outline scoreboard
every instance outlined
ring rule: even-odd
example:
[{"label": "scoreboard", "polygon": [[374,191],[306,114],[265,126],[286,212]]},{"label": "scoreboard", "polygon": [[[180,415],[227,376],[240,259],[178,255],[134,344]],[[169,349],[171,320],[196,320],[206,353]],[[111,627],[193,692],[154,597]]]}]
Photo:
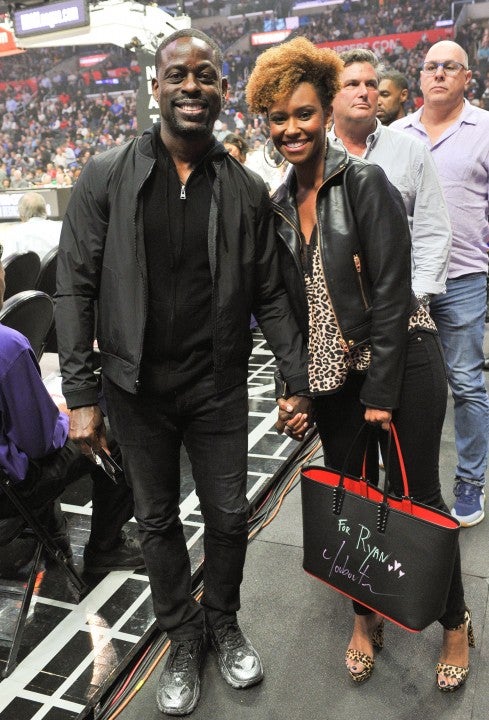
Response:
[{"label": "scoreboard", "polygon": [[13,12],[13,19],[14,29],[16,37],[20,38],[71,29],[90,25],[90,18],[88,6],[88,0],[60,0],[42,5],[33,6]]}]

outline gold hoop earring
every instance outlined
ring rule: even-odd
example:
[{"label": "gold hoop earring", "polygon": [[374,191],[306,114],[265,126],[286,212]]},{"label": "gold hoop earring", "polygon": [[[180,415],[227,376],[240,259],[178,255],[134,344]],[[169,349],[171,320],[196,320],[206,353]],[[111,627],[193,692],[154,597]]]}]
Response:
[{"label": "gold hoop earring", "polygon": [[[282,156],[282,160],[280,163],[270,162],[269,157],[267,150],[268,143],[270,142],[270,138],[269,137],[263,147],[264,161],[265,159],[266,164],[275,169],[277,169],[281,167],[286,161],[285,157]],[[279,155],[278,151],[276,151]],[[273,147],[273,142],[272,145]]]}]

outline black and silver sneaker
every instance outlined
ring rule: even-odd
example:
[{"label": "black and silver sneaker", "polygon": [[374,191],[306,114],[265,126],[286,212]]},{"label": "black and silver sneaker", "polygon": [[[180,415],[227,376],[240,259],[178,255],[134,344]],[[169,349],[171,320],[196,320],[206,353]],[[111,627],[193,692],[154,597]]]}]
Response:
[{"label": "black and silver sneaker", "polygon": [[234,688],[245,688],[256,684],[263,679],[263,667],[259,656],[249,640],[242,632],[236,621],[209,629],[209,636],[218,656],[219,669],[223,677]]},{"label": "black and silver sneaker", "polygon": [[206,638],[203,636],[197,639],[171,642],[170,653],[163,671],[159,679],[157,689],[157,704],[160,711],[169,715],[186,715],[191,713],[197,705],[200,695],[200,672],[205,657],[207,645]]}]

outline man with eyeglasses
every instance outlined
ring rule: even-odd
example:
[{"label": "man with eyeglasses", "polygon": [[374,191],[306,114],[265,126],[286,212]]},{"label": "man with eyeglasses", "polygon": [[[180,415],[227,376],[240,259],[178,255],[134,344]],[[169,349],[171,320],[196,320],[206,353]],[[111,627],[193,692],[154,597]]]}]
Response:
[{"label": "man with eyeglasses", "polygon": [[472,75],[468,67],[467,53],[454,41],[440,41],[430,48],[421,69],[421,87],[425,104],[415,113],[395,122],[391,127],[402,129],[419,138],[428,146],[437,167],[449,210],[453,235],[446,294],[435,297],[430,304],[431,313],[438,327],[445,354],[448,377],[454,400],[455,420],[455,440],[458,459],[454,484],[455,503],[451,513],[466,527],[477,525],[484,517],[484,490],[489,438],[489,402],[483,375],[484,359],[483,345],[485,325],[489,229],[489,113],[468,103],[463,92]]}]

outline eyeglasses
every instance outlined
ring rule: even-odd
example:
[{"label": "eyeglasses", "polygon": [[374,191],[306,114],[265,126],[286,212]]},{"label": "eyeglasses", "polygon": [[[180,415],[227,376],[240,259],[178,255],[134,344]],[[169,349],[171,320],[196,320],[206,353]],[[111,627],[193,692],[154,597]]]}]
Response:
[{"label": "eyeglasses", "polygon": [[447,76],[454,76],[458,74],[461,69],[468,70],[463,64],[455,61],[449,61],[438,62],[434,61],[430,61],[423,63],[422,67],[422,71],[427,75],[434,75],[437,71],[440,66]]}]

